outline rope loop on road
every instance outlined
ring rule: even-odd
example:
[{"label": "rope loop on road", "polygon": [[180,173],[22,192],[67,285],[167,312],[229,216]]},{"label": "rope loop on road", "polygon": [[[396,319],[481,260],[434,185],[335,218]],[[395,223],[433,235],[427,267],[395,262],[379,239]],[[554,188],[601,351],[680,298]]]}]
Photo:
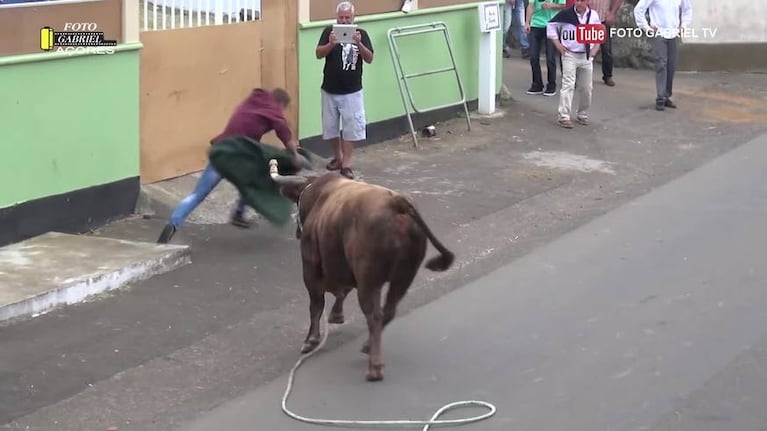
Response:
[{"label": "rope loop on road", "polygon": [[[324,333],[321,341],[315,349],[308,353],[302,355],[290,371],[288,383],[282,401],[282,410],[288,416],[301,422],[318,425],[343,426],[397,427],[408,427],[423,426],[422,431],[429,431],[432,426],[451,426],[464,425],[481,421],[490,418],[495,414],[497,409],[493,404],[483,401],[473,400],[459,401],[448,404],[437,410],[429,420],[353,420],[308,418],[296,414],[287,408],[287,402],[293,387],[296,372],[303,363],[307,359],[317,352],[325,345],[329,332],[329,324],[326,319]],[[437,419],[448,411],[469,407],[480,407],[485,408],[489,411],[482,415],[460,419],[442,420]]]}]

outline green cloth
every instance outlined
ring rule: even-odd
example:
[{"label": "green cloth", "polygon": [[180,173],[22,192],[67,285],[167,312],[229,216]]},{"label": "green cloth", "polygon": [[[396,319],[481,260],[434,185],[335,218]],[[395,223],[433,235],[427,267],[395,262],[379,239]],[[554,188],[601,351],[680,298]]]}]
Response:
[{"label": "green cloth", "polygon": [[558,13],[562,10],[560,9],[542,9],[542,5],[546,2],[556,4],[566,4],[566,0],[547,0],[543,1],[539,0],[530,0],[534,5],[534,10],[531,19],[531,27],[545,28],[550,20]]},{"label": "green cloth", "polygon": [[[278,172],[282,175],[294,175],[299,171],[293,166],[291,152],[281,149],[244,137],[237,136],[223,139],[211,147],[209,151],[209,161],[219,174],[234,185],[243,197],[244,202],[275,225],[282,226],[290,221],[294,203],[280,194],[279,188],[270,177],[269,159],[276,159],[278,163]],[[313,154],[301,148],[298,153],[304,158],[304,168],[311,170]]]}]

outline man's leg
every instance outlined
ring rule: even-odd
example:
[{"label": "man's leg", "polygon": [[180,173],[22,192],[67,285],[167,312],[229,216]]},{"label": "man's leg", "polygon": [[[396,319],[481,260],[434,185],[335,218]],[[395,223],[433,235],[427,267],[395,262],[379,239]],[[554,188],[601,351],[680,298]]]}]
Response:
[{"label": "man's leg", "polygon": [[341,113],[343,124],[342,140],[343,150],[343,159],[342,163],[341,174],[351,179],[355,178],[351,166],[352,152],[355,144],[366,139],[366,115],[364,105],[363,90],[358,91],[358,92],[346,95],[339,99]]},{"label": "man's leg", "polygon": [[334,153],[334,157],[327,165],[327,170],[338,170],[341,166],[341,161],[343,157],[342,152],[340,138],[340,127],[339,123],[340,119],[339,111],[335,101],[335,96],[321,90],[321,108],[323,140],[330,140],[332,149]]},{"label": "man's leg", "polygon": [[504,2],[503,11],[503,54],[505,58],[509,58],[510,56],[511,49],[508,42],[509,40],[509,31],[511,27],[512,21],[512,6],[508,2]]},{"label": "man's leg", "polygon": [[676,37],[667,41],[667,53],[668,51],[667,68],[666,96],[665,107],[676,108],[676,106],[670,99],[673,92],[673,82],[678,61],[678,48],[679,38]]},{"label": "man's leg", "polygon": [[559,53],[551,40],[545,37],[545,29],[542,29],[543,33],[543,39],[545,42],[545,49],[547,72],[547,86],[544,95],[549,96],[553,96],[556,94],[557,86],[557,58]]},{"label": "man's leg", "polygon": [[612,41],[610,34],[610,26],[604,23],[607,33],[606,41],[600,47],[602,63],[602,78],[604,83],[609,86],[614,86],[615,84],[613,78],[613,64]]},{"label": "man's leg", "polygon": [[204,170],[192,193],[183,199],[174,210],[168,223],[163,230],[157,242],[160,243],[165,243],[169,242],[175,233],[185,221],[188,216],[207,196],[216,186],[221,181],[221,177],[209,162]]},{"label": "man's leg", "polygon": [[527,92],[527,94],[542,94],[543,90],[542,74],[540,64],[540,59],[541,45],[545,39],[545,29],[535,27],[531,27],[530,37],[529,41],[530,45],[530,62],[532,74],[532,83],[530,88]]},{"label": "man's leg", "polygon": [[668,47],[666,39],[662,37],[653,37],[656,65],[655,63],[656,86],[656,110],[664,110],[667,97],[666,93],[668,73]]},{"label": "man's leg", "polygon": [[562,87],[560,91],[560,97],[558,110],[559,118],[559,124],[565,127],[572,128],[571,117],[571,108],[576,76],[576,61],[574,55],[569,52],[562,56]]},{"label": "man's leg", "polygon": [[246,205],[242,196],[240,196],[238,200],[237,205],[233,213],[231,218],[230,223],[235,226],[245,228],[250,228],[250,223],[246,220],[244,216]]},{"label": "man's leg", "polygon": [[525,17],[525,7],[524,0],[516,0],[514,7],[513,20],[516,24],[512,25],[516,28],[516,34],[520,44],[522,56],[525,59],[529,54],[529,49],[530,47],[527,35],[524,29]]},{"label": "man's leg", "polygon": [[579,101],[578,108],[576,112],[576,120],[581,124],[588,125],[588,110],[591,104],[593,85],[592,79],[593,75],[593,58],[587,60],[584,56],[579,62],[576,72],[576,80],[579,91]]}]

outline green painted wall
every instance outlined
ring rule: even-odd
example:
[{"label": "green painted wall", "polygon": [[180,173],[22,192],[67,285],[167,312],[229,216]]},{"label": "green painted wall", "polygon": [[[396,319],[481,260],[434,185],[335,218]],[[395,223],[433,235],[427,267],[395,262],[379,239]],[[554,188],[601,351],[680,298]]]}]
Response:
[{"label": "green painted wall", "polygon": [[3,154],[0,158],[0,208],[35,199],[111,182],[139,175],[139,44],[120,46],[113,55],[60,56],[54,53],[46,53],[0,58],[0,119]]},{"label": "green painted wall", "polygon": [[[477,3],[468,3],[464,5],[415,11],[409,14],[393,13],[358,17],[355,22],[368,31],[375,51],[375,61],[364,66],[363,83],[367,121],[371,123],[405,115],[388,41],[387,32],[391,28],[443,21],[447,26],[452,40],[453,52],[468,101],[477,99],[478,87],[479,23]],[[324,60],[316,60],[315,51],[322,29],[334,21],[325,21],[300,25],[298,40],[299,66],[299,135],[301,139],[321,135],[320,89]],[[451,66],[449,53],[441,31],[424,34],[396,38],[402,64],[405,74],[422,72]],[[446,104],[461,98],[455,77],[453,72],[408,79],[416,108],[424,108]],[[500,90],[502,79],[502,32],[496,32],[497,60],[496,93]]]}]

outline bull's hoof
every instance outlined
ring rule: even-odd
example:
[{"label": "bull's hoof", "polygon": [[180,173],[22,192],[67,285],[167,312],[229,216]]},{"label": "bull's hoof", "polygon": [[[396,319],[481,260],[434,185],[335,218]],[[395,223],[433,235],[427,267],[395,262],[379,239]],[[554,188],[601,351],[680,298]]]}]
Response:
[{"label": "bull's hoof", "polygon": [[368,372],[366,376],[366,380],[370,382],[382,381],[383,379],[383,374],[382,367],[375,367]]},{"label": "bull's hoof", "polygon": [[316,349],[316,348],[319,344],[319,340],[310,339],[312,340],[307,340],[304,344],[301,350],[302,355],[303,354],[309,353],[312,351]]},{"label": "bull's hoof", "polygon": [[343,313],[331,313],[329,317],[329,323],[334,324],[343,324],[345,320],[344,317]]},{"label": "bull's hoof", "polygon": [[364,354],[369,354],[370,352],[370,346],[369,341],[365,341],[367,342],[364,342],[361,348],[361,352]]}]

